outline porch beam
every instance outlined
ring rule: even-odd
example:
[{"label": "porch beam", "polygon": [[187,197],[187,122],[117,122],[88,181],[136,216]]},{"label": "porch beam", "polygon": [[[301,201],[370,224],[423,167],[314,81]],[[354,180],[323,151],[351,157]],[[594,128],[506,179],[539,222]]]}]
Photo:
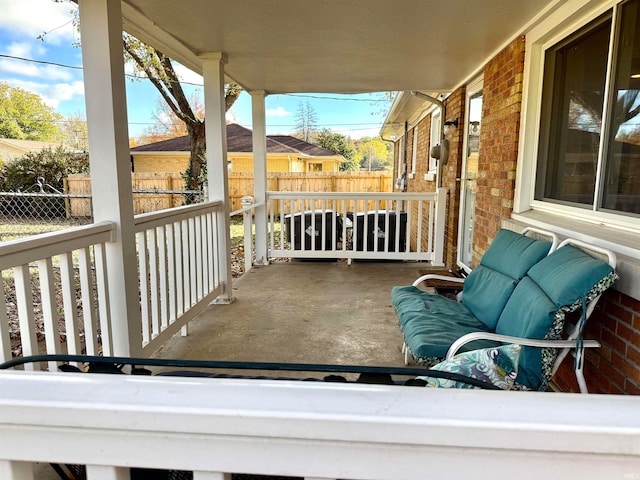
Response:
[{"label": "porch beam", "polygon": [[226,55],[221,52],[210,52],[198,56],[202,60],[204,84],[205,116],[206,154],[209,201],[220,200],[222,204],[217,213],[218,266],[219,278],[222,288],[222,292],[215,303],[229,303],[233,301],[232,290],[231,252],[230,243],[229,197],[227,155],[227,143],[225,113],[224,68],[226,61]]},{"label": "porch beam", "polygon": [[255,208],[255,232],[256,264],[268,264],[267,251],[267,159],[266,134],[265,91],[251,91],[252,105],[252,114],[254,177],[254,203],[259,205]]},{"label": "porch beam", "polygon": [[142,342],[140,324],[141,318],[138,294],[138,280],[135,265],[136,254],[128,129],[122,35],[122,16],[120,0],[79,0],[80,23],[82,39],[82,51],[87,119],[94,222],[109,221],[115,223],[115,240],[105,244],[109,297],[112,326],[114,355],[135,356],[141,354]]}]

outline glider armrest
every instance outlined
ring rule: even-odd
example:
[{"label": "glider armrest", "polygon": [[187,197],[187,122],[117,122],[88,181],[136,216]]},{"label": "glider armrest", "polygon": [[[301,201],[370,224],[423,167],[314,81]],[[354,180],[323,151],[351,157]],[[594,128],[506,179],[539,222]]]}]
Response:
[{"label": "glider armrest", "polygon": [[463,284],[465,280],[465,278],[434,274],[427,274],[420,277],[413,282],[412,286],[417,287],[421,283],[427,280],[440,280]]},{"label": "glider armrest", "polygon": [[[472,332],[461,337],[452,344],[447,353],[446,359],[451,359],[462,346],[471,341],[482,339],[499,341],[505,343],[518,344],[524,346],[543,348],[547,347],[556,348],[576,348],[576,340],[539,340],[516,337],[484,332]],[[600,343],[595,340],[583,340],[583,347],[588,347],[592,348],[601,347]]]}]

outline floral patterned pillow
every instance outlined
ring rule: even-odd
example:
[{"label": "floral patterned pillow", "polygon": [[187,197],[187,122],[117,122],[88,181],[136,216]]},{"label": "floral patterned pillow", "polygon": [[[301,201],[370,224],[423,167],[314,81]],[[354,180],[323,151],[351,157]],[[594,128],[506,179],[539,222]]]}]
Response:
[{"label": "floral patterned pillow", "polygon": [[[459,354],[432,367],[433,370],[456,373],[492,384],[504,390],[508,390],[512,388],[518,372],[518,361],[521,349],[519,345],[510,344],[497,347],[471,351]],[[455,388],[479,388],[472,385],[447,379],[422,376],[417,378],[426,382],[426,387]]]}]

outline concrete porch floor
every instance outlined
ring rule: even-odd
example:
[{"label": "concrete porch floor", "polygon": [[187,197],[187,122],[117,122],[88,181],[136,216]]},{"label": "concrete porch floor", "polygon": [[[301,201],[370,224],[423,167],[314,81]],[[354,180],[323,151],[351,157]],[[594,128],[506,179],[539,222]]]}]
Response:
[{"label": "concrete porch floor", "polygon": [[[291,262],[255,267],[233,284],[233,291],[236,301],[229,305],[211,305],[189,324],[189,335],[185,337],[177,334],[154,353],[153,357],[163,358],[294,363],[311,363],[403,367],[402,338],[390,299],[391,288],[395,285],[408,285],[418,277],[418,270],[430,266],[423,263],[375,262],[353,262],[351,266],[344,262]],[[295,375],[288,372],[281,376],[310,376],[307,374]]]}]

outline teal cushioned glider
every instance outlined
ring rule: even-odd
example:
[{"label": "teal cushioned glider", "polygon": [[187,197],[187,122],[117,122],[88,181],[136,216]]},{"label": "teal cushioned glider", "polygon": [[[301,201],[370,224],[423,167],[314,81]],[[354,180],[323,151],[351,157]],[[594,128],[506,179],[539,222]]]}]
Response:
[{"label": "teal cushioned glider", "polygon": [[[600,260],[592,257],[581,250],[570,245],[566,245],[552,253],[532,267],[525,278],[518,284],[504,309],[496,326],[495,333],[534,339],[544,339],[552,326],[557,312],[562,308],[576,307],[604,280],[614,274],[612,267]],[[538,348],[524,347],[520,357],[520,365],[517,382],[535,390],[545,386],[542,376],[542,350]]]}]

